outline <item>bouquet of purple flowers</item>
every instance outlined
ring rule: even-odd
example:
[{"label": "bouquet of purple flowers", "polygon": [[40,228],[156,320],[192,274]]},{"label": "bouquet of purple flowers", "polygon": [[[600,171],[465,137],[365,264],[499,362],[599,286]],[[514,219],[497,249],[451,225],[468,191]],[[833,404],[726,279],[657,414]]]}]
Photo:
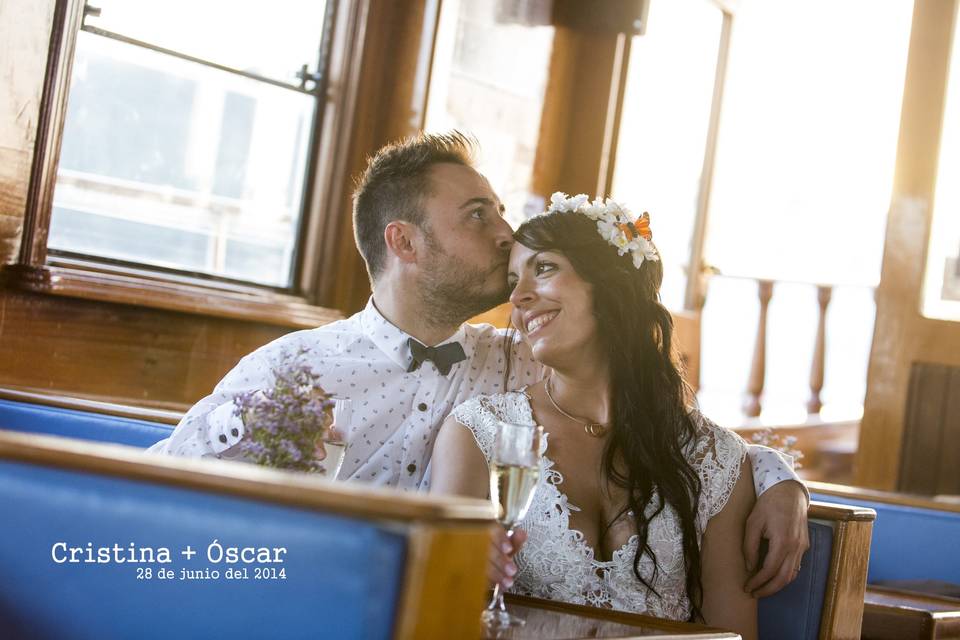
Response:
[{"label": "bouquet of purple flowers", "polygon": [[334,401],[319,385],[319,377],[305,364],[297,364],[286,369],[274,371],[275,381],[273,388],[242,393],[234,398],[234,413],[243,420],[248,436],[239,443],[240,451],[247,459],[260,465],[281,469],[324,473],[322,440],[332,429]]}]

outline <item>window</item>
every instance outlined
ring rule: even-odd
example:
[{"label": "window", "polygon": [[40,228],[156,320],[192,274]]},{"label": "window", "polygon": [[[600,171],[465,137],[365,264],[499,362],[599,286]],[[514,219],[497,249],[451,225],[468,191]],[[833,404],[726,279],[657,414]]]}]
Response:
[{"label": "window", "polygon": [[506,207],[506,217],[515,227],[529,215],[543,211],[544,199],[532,195],[530,189],[540,121],[548,73],[554,28],[527,24],[548,22],[550,16],[508,15],[509,3],[475,2],[468,0],[443,0],[432,70],[425,129],[431,133],[458,129],[476,136],[481,143],[481,155],[477,164],[479,171],[486,176]]},{"label": "window", "polygon": [[645,35],[633,36],[617,151],[612,196],[627,203],[635,212],[649,211],[657,245],[664,261],[664,281],[660,292],[664,303],[670,309],[683,309],[692,236],[697,213],[723,21],[723,13],[711,0],[652,0]]},{"label": "window", "polygon": [[890,198],[913,2],[905,0],[878,3],[871,0],[770,0],[745,4],[735,17],[711,201],[708,259],[725,273],[782,280],[875,285],[879,279],[885,220]]},{"label": "window", "polygon": [[923,296],[923,314],[928,317],[945,320],[960,321],[960,187],[956,178],[960,173],[960,20],[955,27],[950,61],[946,103],[944,115],[933,216],[928,249]]},{"label": "window", "polygon": [[291,289],[310,173],[311,143],[320,106],[325,25],[329,13],[325,1],[289,0],[269,6],[250,0],[214,0],[198,3],[181,0],[104,0],[86,19],[77,39],[47,246],[51,257],[86,257],[253,283],[284,289]]},{"label": "window", "polygon": [[[862,408],[874,316],[873,288],[879,280],[886,219],[891,194],[913,3],[907,0],[878,3],[870,0],[769,0],[742,4],[734,18],[710,205],[705,258],[723,274],[711,279],[702,321],[702,404],[720,419],[739,413],[740,397],[748,378],[757,320],[757,278],[776,281],[768,319],[764,415],[772,421],[802,421],[818,315],[816,284],[833,285],[833,296],[827,312],[827,345],[822,417],[856,419]],[[766,413],[766,408],[786,408],[782,417]]]}]

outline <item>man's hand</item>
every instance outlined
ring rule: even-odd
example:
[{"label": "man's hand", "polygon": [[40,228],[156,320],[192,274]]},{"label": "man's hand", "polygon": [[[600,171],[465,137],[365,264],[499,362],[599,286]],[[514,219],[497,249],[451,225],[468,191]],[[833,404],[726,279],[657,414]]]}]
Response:
[{"label": "man's hand", "polygon": [[[757,598],[772,595],[793,581],[799,572],[802,556],[809,547],[807,523],[808,499],[800,483],[791,480],[778,483],[761,494],[747,520],[743,546],[743,552],[748,571],[753,574],[744,587],[745,591]],[[768,548],[762,567],[758,567],[761,543],[764,538],[768,540]]]},{"label": "man's hand", "polygon": [[[325,460],[327,454],[324,443],[324,439],[321,438],[316,441],[314,455],[316,460],[321,461]],[[343,441],[342,435],[334,426],[329,428],[327,435],[327,440],[339,441]]]},{"label": "man's hand", "polygon": [[517,572],[517,568],[512,558],[521,547],[527,538],[526,532],[519,529],[515,530],[512,536],[508,537],[504,529],[497,525],[491,532],[491,543],[488,556],[487,573],[489,585],[500,584],[502,589],[509,589],[513,584],[514,577]]}]

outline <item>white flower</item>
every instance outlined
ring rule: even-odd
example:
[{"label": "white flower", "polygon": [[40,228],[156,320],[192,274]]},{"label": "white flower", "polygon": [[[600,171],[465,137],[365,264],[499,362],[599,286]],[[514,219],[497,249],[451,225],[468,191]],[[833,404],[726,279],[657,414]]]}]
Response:
[{"label": "white flower", "polygon": [[570,211],[576,211],[589,202],[589,197],[584,194],[579,194],[569,199]]},{"label": "white flower", "polygon": [[629,250],[630,246],[630,242],[626,236],[623,232],[618,230],[618,232],[614,238],[613,243],[618,249],[619,255],[623,255]]},{"label": "white flower", "polygon": [[598,206],[595,201],[594,203],[589,203],[583,206],[580,210],[581,213],[594,220],[601,220],[604,214],[604,210],[602,206]]},{"label": "white flower", "polygon": [[659,255],[655,247],[652,242],[646,240],[641,238],[642,241],[641,246],[641,251],[645,258],[645,259],[653,261],[659,261],[660,259]]},{"label": "white flower", "polygon": [[551,197],[551,203],[548,211],[569,212],[576,212],[582,206],[589,201],[588,196],[581,194],[571,197],[562,192],[555,192]]},{"label": "white flower", "polygon": [[549,210],[554,211],[566,211],[567,200],[568,196],[562,192],[556,192],[552,194]]},{"label": "white flower", "polygon": [[597,220],[597,228],[599,233],[604,240],[611,244],[615,244],[615,238],[620,232],[616,225],[608,220],[604,219]]}]

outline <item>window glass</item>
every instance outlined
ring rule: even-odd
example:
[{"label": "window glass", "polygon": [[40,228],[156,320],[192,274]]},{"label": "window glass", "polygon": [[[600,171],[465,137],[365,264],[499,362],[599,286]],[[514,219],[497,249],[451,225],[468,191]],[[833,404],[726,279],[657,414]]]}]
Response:
[{"label": "window glass", "polygon": [[312,0],[281,0],[267,4],[259,0],[163,0],[97,0],[92,3],[101,9],[100,16],[87,16],[85,24],[164,48],[240,70],[296,83],[295,74],[305,64],[313,71],[317,63],[327,2]]},{"label": "window glass", "polygon": [[[280,287],[289,287],[316,99],[313,95],[268,84],[86,32],[79,33],[56,186],[48,247],[53,251],[90,255],[250,281]],[[258,250],[258,259],[232,257]]]}]

